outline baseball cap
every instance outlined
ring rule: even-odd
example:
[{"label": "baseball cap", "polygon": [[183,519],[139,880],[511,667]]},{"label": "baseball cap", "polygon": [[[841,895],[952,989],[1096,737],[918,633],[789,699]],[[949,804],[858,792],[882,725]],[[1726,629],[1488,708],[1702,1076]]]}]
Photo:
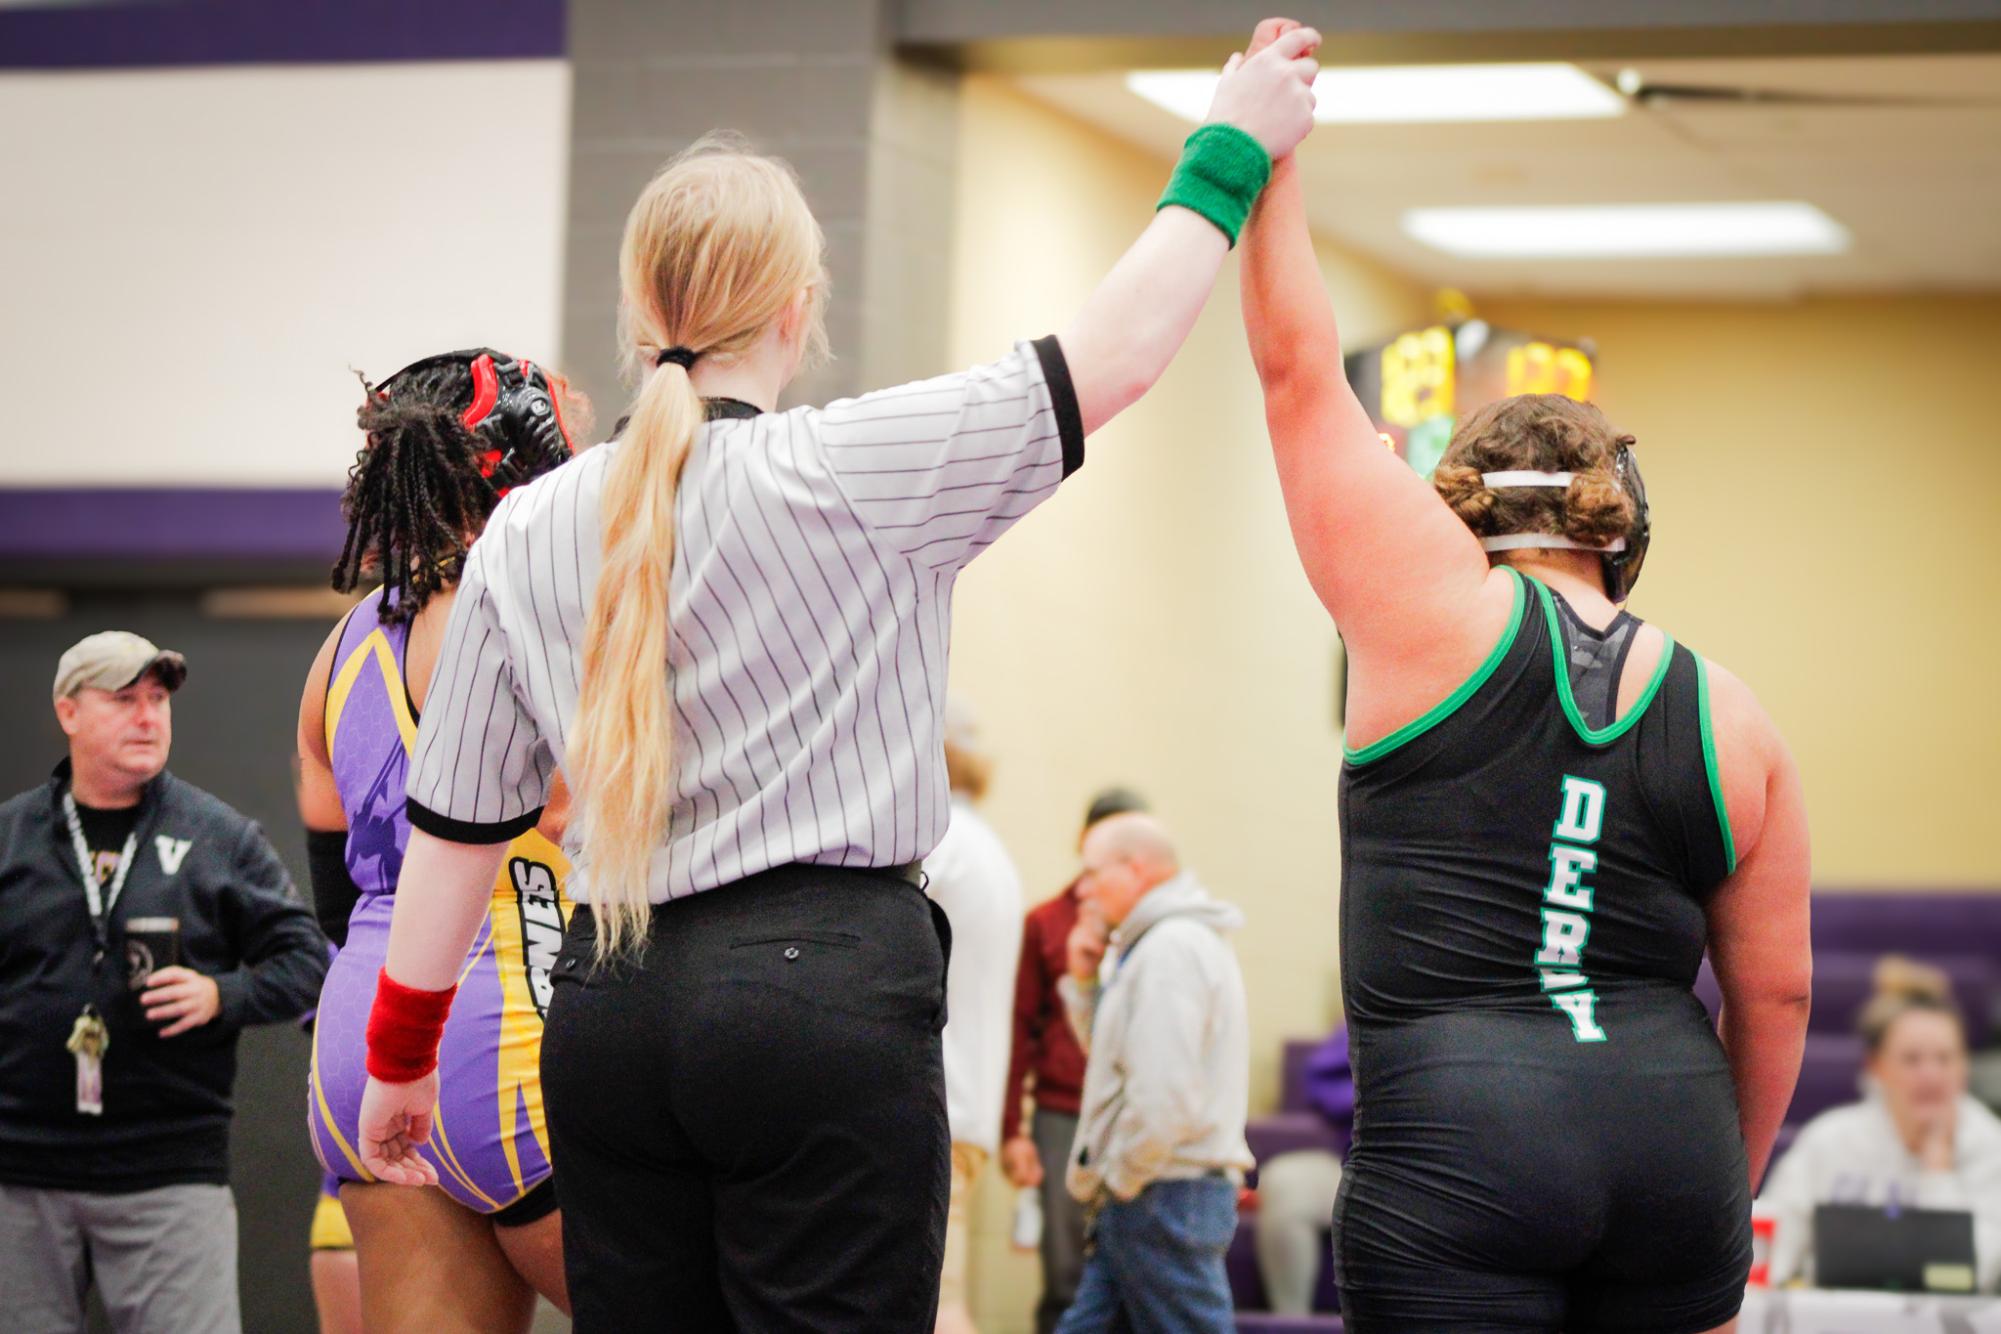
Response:
[{"label": "baseball cap", "polygon": [[132,684],[150,671],[156,674],[169,691],[177,690],[188,675],[185,660],[179,652],[161,649],[147,639],[132,632],[112,630],[89,635],[68,649],[58,662],[52,694],[57,701],[75,694],[78,690],[91,687],[116,691]]}]

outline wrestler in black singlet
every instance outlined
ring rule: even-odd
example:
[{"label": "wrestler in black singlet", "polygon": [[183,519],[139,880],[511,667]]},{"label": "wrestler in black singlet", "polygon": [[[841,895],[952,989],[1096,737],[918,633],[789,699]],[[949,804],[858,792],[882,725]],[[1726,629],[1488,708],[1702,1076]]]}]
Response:
[{"label": "wrestler in black singlet", "polygon": [[1619,671],[1640,623],[1623,613],[1602,633],[1583,625],[1558,595],[1513,571],[1517,610],[1486,665],[1435,710],[1348,758],[1341,781],[1343,988],[1358,1087],[1355,1139],[1336,1212],[1336,1258],[1350,1334],[1432,1329],[1707,1331],[1737,1313],[1750,1259],[1748,1171],[1731,1075],[1718,1037],[1691,989],[1705,946],[1705,900],[1735,866],[1709,728],[1706,676],[1699,657],[1670,641],[1635,706],[1614,723]]}]

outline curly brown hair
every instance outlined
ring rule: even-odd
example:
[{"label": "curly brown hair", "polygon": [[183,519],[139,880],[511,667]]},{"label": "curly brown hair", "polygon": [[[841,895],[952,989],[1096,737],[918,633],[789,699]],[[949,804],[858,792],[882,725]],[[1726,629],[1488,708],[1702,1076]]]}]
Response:
[{"label": "curly brown hair", "polygon": [[[1434,488],[1476,536],[1542,532],[1592,547],[1602,547],[1629,533],[1635,518],[1634,502],[1617,483],[1613,465],[1621,447],[1633,445],[1634,437],[1617,433],[1597,407],[1556,394],[1524,394],[1491,402],[1458,426],[1433,476]],[[1517,470],[1576,474],[1567,490],[1548,487],[1488,488],[1481,474]]]}]

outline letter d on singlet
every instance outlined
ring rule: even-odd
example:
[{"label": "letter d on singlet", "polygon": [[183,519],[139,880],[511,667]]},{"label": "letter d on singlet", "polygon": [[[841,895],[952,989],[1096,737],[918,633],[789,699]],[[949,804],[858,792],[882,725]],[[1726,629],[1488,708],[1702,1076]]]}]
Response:
[{"label": "letter d on singlet", "polygon": [[1601,834],[1606,795],[1603,784],[1566,774],[1562,779],[1563,797],[1560,817],[1554,828],[1554,837],[1577,843],[1595,843]]}]

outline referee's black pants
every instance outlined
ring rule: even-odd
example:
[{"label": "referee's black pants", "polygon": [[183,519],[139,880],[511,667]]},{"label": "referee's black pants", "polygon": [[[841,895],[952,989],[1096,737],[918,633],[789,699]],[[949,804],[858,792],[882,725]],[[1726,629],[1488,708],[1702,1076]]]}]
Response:
[{"label": "referee's black pants", "polygon": [[940,1038],[949,929],[916,885],[893,873],[790,866],[656,908],[642,955],[594,968],[592,914],[578,908],[558,959],[542,1051],[542,1074],[575,1327],[582,1334],[640,1331],[931,1331],[935,1320],[951,1172]]}]

